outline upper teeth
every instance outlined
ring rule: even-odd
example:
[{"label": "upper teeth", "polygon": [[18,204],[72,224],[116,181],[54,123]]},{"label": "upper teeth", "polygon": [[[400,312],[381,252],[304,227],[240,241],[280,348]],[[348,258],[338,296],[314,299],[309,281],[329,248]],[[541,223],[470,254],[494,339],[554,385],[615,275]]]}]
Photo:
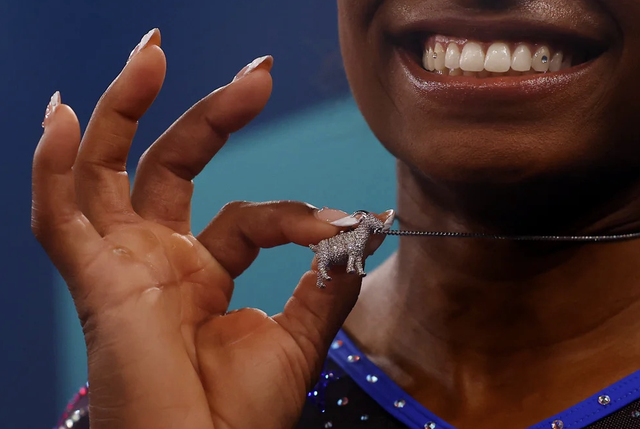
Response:
[{"label": "upper teeth", "polygon": [[444,37],[437,36],[431,39],[434,43],[428,43],[424,51],[423,64],[425,69],[443,74],[458,75],[477,75],[482,76],[492,74],[526,74],[538,72],[555,72],[571,66],[571,58],[565,58],[562,52],[558,51],[553,54],[548,46],[542,45],[534,46],[526,43],[514,44],[499,42],[484,45],[489,47],[483,48],[483,43],[471,41],[457,41],[443,42]]}]

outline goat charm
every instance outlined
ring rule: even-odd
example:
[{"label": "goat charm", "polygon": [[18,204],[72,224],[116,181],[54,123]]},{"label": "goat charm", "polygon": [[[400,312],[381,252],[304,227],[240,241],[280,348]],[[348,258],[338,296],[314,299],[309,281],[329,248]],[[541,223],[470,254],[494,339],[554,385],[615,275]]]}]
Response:
[{"label": "goat charm", "polygon": [[348,231],[344,231],[333,237],[321,241],[316,245],[310,245],[311,250],[317,255],[318,272],[317,285],[320,288],[326,288],[325,281],[331,281],[328,271],[331,266],[338,265],[347,265],[346,271],[350,274],[356,273],[362,277],[366,275],[363,265],[365,257],[365,249],[370,236],[376,232],[388,230],[393,222],[393,215],[383,222],[373,215],[365,211],[358,211],[351,215],[356,220],[355,225],[355,229]]}]

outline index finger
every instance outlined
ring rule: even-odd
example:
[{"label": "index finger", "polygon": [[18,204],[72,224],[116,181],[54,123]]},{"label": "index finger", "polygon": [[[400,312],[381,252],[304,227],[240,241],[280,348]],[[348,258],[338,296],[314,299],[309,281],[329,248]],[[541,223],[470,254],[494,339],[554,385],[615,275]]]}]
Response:
[{"label": "index finger", "polygon": [[[226,205],[198,237],[199,241],[208,249],[211,254],[227,271],[234,278],[238,276],[250,266],[257,256],[261,248],[269,248],[291,243],[307,246],[336,235],[344,227],[354,226],[358,223],[357,219],[344,212],[337,210],[319,210],[311,205],[294,201],[275,201],[263,203],[254,203],[238,201]],[[370,239],[369,254],[383,242],[377,236]],[[375,216],[384,221],[394,214],[391,211]],[[344,221],[338,223],[339,218]]]}]

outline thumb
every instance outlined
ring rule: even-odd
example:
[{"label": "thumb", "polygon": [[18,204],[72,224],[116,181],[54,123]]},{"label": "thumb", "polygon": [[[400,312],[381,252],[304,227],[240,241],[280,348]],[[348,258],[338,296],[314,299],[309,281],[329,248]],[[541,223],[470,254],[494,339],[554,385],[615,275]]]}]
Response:
[{"label": "thumb", "polygon": [[[317,258],[313,258],[312,269],[304,274],[284,308],[283,312],[273,317],[281,326],[289,332],[303,352],[312,372],[310,381],[314,379],[319,374],[331,344],[339,330],[356,303],[362,285],[362,277],[356,274],[347,274],[345,266],[336,266],[331,268],[330,273],[332,280],[328,283],[326,288],[317,288],[318,272]],[[369,240],[365,253],[370,256],[382,244],[384,236],[376,236]],[[393,218],[394,214],[392,210],[376,216],[383,221]]]}]

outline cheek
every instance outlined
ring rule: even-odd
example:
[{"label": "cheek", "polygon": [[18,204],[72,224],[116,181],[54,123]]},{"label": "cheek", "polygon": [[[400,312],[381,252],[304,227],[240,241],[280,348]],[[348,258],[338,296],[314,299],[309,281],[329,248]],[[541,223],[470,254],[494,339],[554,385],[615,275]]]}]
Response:
[{"label": "cheek", "polygon": [[358,18],[360,12],[358,2],[354,2],[350,0],[338,0],[338,7],[339,34],[341,50],[346,71],[349,77],[349,71],[353,65],[358,63],[360,59],[358,56],[359,51],[358,46],[359,33],[366,31],[362,26],[358,25],[359,20]]},{"label": "cheek", "polygon": [[389,111],[388,106],[394,103],[390,93],[390,84],[387,80],[387,73],[379,65],[388,63],[389,57],[383,59],[383,53],[386,48],[379,33],[376,32],[373,24],[365,22],[362,4],[368,1],[359,1],[345,0],[338,2],[339,8],[339,28],[341,49],[345,71],[351,90],[360,110],[377,138],[383,142],[387,140],[386,132],[389,128],[386,123],[397,124],[399,118],[394,117],[394,112]]}]

